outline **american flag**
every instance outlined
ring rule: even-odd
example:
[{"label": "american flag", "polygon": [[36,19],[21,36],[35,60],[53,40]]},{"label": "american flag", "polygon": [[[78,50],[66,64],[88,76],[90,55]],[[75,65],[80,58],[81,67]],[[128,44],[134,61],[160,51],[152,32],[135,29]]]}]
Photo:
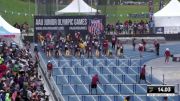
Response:
[{"label": "american flag", "polygon": [[96,20],[92,19],[94,20],[90,20],[88,28],[89,33],[94,34],[96,33],[97,34],[103,31],[104,29],[104,25],[103,27],[102,20],[100,19],[94,19]]}]

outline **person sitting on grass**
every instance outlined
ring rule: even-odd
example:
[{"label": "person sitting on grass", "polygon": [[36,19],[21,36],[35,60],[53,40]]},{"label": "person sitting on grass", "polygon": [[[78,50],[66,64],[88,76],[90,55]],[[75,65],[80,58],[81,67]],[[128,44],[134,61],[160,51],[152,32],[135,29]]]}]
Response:
[{"label": "person sitting on grass", "polygon": [[98,74],[96,74],[92,77],[91,88],[91,92],[90,92],[92,95],[92,89],[96,89],[96,95],[97,93],[97,83],[99,83],[100,85],[100,83],[99,79]]}]

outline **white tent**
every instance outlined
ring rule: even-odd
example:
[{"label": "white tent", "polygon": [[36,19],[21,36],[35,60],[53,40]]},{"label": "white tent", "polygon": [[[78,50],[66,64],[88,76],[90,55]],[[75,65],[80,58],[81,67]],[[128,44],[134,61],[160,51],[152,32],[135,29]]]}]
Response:
[{"label": "white tent", "polygon": [[179,33],[180,31],[180,2],[177,0],[171,0],[166,6],[157,12],[153,15],[153,19],[155,24],[155,27],[164,27],[164,33]]},{"label": "white tent", "polygon": [[21,33],[20,30],[12,26],[8,23],[0,16],[0,27],[5,30],[5,33],[3,33],[4,36],[6,32],[7,35],[14,35],[15,37],[11,39],[22,47],[22,42],[20,38],[21,37]]},{"label": "white tent", "polygon": [[58,15],[66,13],[79,13],[90,14],[94,14],[98,11],[97,10],[91,7],[82,0],[73,0],[70,4],[63,9],[55,12],[55,15]]}]

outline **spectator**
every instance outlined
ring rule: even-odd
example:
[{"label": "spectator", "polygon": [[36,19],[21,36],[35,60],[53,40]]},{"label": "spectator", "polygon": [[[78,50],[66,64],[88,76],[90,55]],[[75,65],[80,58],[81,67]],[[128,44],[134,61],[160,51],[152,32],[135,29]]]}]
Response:
[{"label": "spectator", "polygon": [[[139,21],[134,21],[134,22],[130,20],[126,20],[124,23],[118,22],[120,21],[116,22],[117,23],[113,25],[107,24],[106,27],[106,31],[108,35],[111,34],[111,35],[118,34],[136,34],[134,35],[139,34],[144,34],[149,32],[149,27],[150,27],[148,22],[146,20],[145,22],[142,20],[138,22]],[[114,28],[116,31],[116,33],[114,33]]]},{"label": "spectator", "polygon": [[5,91],[4,90],[0,90],[0,99],[1,101],[5,101],[5,96],[6,98]]},{"label": "spectator", "polygon": [[144,48],[142,44],[139,44],[139,48],[138,48],[140,55],[140,57],[143,57]]},{"label": "spectator", "polygon": [[40,43],[42,47],[44,44],[45,38],[42,34],[38,34],[38,40]]},{"label": "spectator", "polygon": [[123,25],[124,29],[124,33],[127,34],[128,34],[128,25],[129,23],[127,19],[124,23],[124,27]]},{"label": "spectator", "polygon": [[160,45],[158,41],[156,39],[154,42],[155,51],[157,56],[159,56],[159,51]]},{"label": "spectator", "polygon": [[9,91],[8,93],[7,91],[5,97],[6,95],[5,100],[6,101],[11,101],[10,95]]},{"label": "spectator", "polygon": [[36,53],[35,56],[35,66],[37,66],[37,68],[40,61],[38,53]]},{"label": "spectator", "polygon": [[134,38],[133,37],[132,42],[133,49],[135,52],[136,41],[135,43],[136,39]]},{"label": "spectator", "polygon": [[138,28],[138,23],[137,25],[136,20],[133,25],[133,32],[136,36]]},{"label": "spectator", "polygon": [[168,97],[166,95],[163,99],[163,101],[168,101]]},{"label": "spectator", "polygon": [[[77,55],[78,57],[81,57],[80,46],[79,45],[77,46]],[[69,51],[69,50],[68,50]],[[70,53],[70,52],[69,52]]]},{"label": "spectator", "polygon": [[83,54],[84,56],[85,51],[84,53],[85,47],[85,45],[83,41],[81,40],[80,44],[79,42],[80,54],[80,58]]},{"label": "spectator", "polygon": [[51,56],[50,47],[51,46],[47,45],[45,50],[46,52],[47,57],[50,57]]},{"label": "spectator", "polygon": [[4,61],[4,60],[0,55],[0,63],[1,65]]},{"label": "spectator", "polygon": [[57,44],[55,47],[55,56],[57,57],[61,56],[61,50],[59,45]]},{"label": "spectator", "polygon": [[107,34],[110,34],[110,24],[107,24],[106,28],[107,32]]},{"label": "spectator", "polygon": [[47,42],[51,42],[52,38],[52,33],[50,32],[49,31],[46,35],[46,40]]},{"label": "spectator", "polygon": [[100,53],[99,44],[96,49],[96,57],[99,57],[100,55]]},{"label": "spectator", "polygon": [[103,42],[104,54],[107,55],[108,53],[108,40],[104,40]]},{"label": "spectator", "polygon": [[101,56],[102,46],[100,43],[98,46],[99,54],[99,56]]},{"label": "spectator", "polygon": [[146,65],[143,65],[143,67],[141,69],[140,73],[140,77],[139,84],[141,80],[144,80],[147,84],[148,82],[146,80]]},{"label": "spectator", "polygon": [[133,34],[133,24],[131,20],[129,20],[128,27],[128,32],[129,34]]},{"label": "spectator", "polygon": [[14,25],[15,28],[20,29],[20,25],[16,22]]},{"label": "spectator", "polygon": [[119,56],[120,56],[120,46],[121,46],[119,41],[117,42],[116,51],[116,55]]},{"label": "spectator", "polygon": [[120,57],[124,57],[124,49],[122,44],[121,43],[120,50]]},{"label": "spectator", "polygon": [[92,48],[90,44],[88,46],[88,51],[87,49],[88,54],[88,58],[91,57],[92,57]]},{"label": "spectator", "polygon": [[48,60],[47,69],[49,80],[52,74],[53,66],[51,62],[49,61]]},{"label": "spectator", "polygon": [[[12,44],[11,43],[9,47],[4,41],[4,45],[2,47],[2,51],[1,53],[3,57],[0,58],[6,62],[2,62],[2,63],[0,66],[0,101],[21,101],[19,100],[26,101],[32,101],[33,96],[30,93],[38,92],[37,95],[39,96],[42,91],[44,90],[42,83],[36,83],[40,81],[38,79],[37,81],[38,73],[37,67],[36,63],[31,56],[30,52],[28,52],[28,49],[20,49],[16,44],[16,47],[12,46]],[[12,52],[8,52],[8,54],[6,54],[5,50],[10,50],[11,48]],[[45,94],[42,96],[40,96],[41,98],[45,98]],[[10,59],[5,58],[5,54],[7,58],[8,56],[9,58]],[[27,93],[28,91],[29,93]]]},{"label": "spectator", "polygon": [[92,89],[96,89],[96,95],[97,93],[97,83],[99,83],[100,85],[100,83],[99,79],[98,74],[96,74],[92,77],[91,88],[91,95],[92,93]]},{"label": "spectator", "polygon": [[[68,56],[69,56],[69,54],[68,43],[66,43],[65,46],[65,55]],[[78,47],[77,46],[77,48],[78,48]]]},{"label": "spectator", "polygon": [[38,53],[39,49],[38,51],[38,47],[36,43],[34,46],[34,52],[37,53]]},{"label": "spectator", "polygon": [[146,42],[143,38],[142,41],[142,42],[144,49],[145,52],[146,50]]},{"label": "spectator", "polygon": [[78,48],[77,50],[78,46],[79,45],[75,45],[74,48],[74,56],[76,56],[78,52]]},{"label": "spectator", "polygon": [[169,48],[166,48],[164,55],[165,55],[165,63],[169,63],[169,59],[171,55]]},{"label": "spectator", "polygon": [[112,49],[115,49],[116,39],[116,37],[114,36],[112,36]]},{"label": "spectator", "polygon": [[22,28],[25,32],[27,35],[29,32],[29,26],[27,22],[24,22],[24,25],[23,23]]},{"label": "spectator", "polygon": [[25,44],[26,50],[29,51],[31,47],[31,45],[29,41],[26,41]]},{"label": "spectator", "polygon": [[50,56],[53,56],[54,48],[54,43],[50,43],[49,45],[50,51]]},{"label": "spectator", "polygon": [[17,92],[17,94],[15,98],[15,101],[20,101],[22,99],[20,93],[21,92]]}]

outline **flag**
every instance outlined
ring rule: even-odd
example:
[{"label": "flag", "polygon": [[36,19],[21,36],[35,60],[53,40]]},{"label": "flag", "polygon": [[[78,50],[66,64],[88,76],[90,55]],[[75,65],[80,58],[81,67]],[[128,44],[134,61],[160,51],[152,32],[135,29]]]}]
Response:
[{"label": "flag", "polygon": [[93,34],[97,33],[95,34],[102,32],[104,29],[104,25],[103,27],[102,20],[100,19],[91,19],[89,22],[88,29],[89,33]]}]

